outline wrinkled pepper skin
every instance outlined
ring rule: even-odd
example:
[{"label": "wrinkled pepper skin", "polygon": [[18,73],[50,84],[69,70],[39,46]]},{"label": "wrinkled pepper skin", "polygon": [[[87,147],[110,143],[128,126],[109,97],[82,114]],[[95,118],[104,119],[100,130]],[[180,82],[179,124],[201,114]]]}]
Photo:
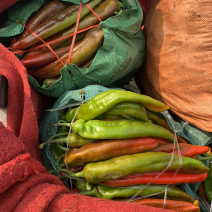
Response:
[{"label": "wrinkled pepper skin", "polygon": [[[151,151],[156,152],[167,152],[177,154],[181,154],[183,156],[192,157],[205,153],[209,151],[209,147],[207,146],[202,146],[189,144],[181,143],[177,144],[179,145],[180,152],[178,152],[178,148],[176,144],[175,147],[173,143],[169,144],[167,144],[161,145]],[[174,149],[174,153],[173,151]]]},{"label": "wrinkled pepper skin", "polygon": [[[172,142],[174,142],[174,135],[172,134],[167,130],[160,126],[146,122],[137,121],[131,120],[117,120],[111,121],[95,120],[91,120],[87,122],[83,119],[79,119],[72,124],[72,129],[75,134],[79,134],[81,137],[91,139],[124,139],[140,137],[158,137],[166,139]],[[60,123],[62,124],[58,124],[58,126],[70,126],[70,123]]]},{"label": "wrinkled pepper skin", "polygon": [[[30,29],[33,30],[41,24],[46,21],[53,17],[64,10],[72,4],[70,3],[59,0],[53,0],[46,5],[35,13],[34,15],[34,12],[27,21],[25,25]],[[32,34],[31,33],[31,32],[26,29],[25,29],[21,35],[19,39],[21,40],[26,37]]]},{"label": "wrinkled pepper skin", "polygon": [[[97,51],[103,44],[104,37],[103,32],[100,26],[98,26],[88,31],[88,32],[85,37],[80,43],[76,45],[72,52],[70,63],[80,66],[81,65],[96,53]],[[47,65],[40,68],[34,70],[28,71],[28,74],[37,79],[44,79],[54,77],[60,75],[60,71],[65,66],[58,60],[55,61]],[[65,54],[60,58],[62,60],[64,64],[68,64],[69,53],[69,52]]]},{"label": "wrinkled pepper skin", "polygon": [[[84,170],[81,172],[73,174],[72,178],[73,177],[83,177],[89,182],[94,183],[98,183],[104,181],[113,180],[130,175],[150,172],[162,171],[165,169],[168,171],[175,171],[179,169],[179,172],[188,173],[201,173],[208,172],[209,168],[205,164],[198,160],[184,156],[180,157],[178,155],[174,155],[169,153],[149,152],[144,153],[137,153],[137,154],[121,156],[110,159],[103,161],[97,162],[93,162],[86,164]],[[172,164],[169,164],[172,157],[173,156]],[[179,163],[180,159],[182,160],[182,164]]]},{"label": "wrinkled pepper skin", "polygon": [[116,187],[129,186],[139,184],[145,184],[149,183],[154,184],[169,184],[190,183],[197,183],[201,182],[205,180],[207,176],[207,172],[203,173],[195,174],[184,173],[178,172],[178,173],[167,171],[168,172],[164,172],[161,176],[161,172],[151,172],[140,174],[131,175],[114,180],[106,181],[100,183],[103,184],[110,186]]},{"label": "wrinkled pepper skin", "polygon": [[[141,105],[137,103],[133,102],[120,102],[106,112],[107,113],[101,114],[104,115],[125,115],[138,118],[142,121],[146,122],[148,121],[148,117],[147,117],[145,108]],[[98,117],[95,118],[98,119]]]},{"label": "wrinkled pepper skin", "polygon": [[[97,184],[94,189],[90,191],[85,191],[80,193],[83,195],[87,195],[96,196],[100,198],[108,199],[121,198],[121,197],[126,198],[132,197],[139,192],[141,192],[136,196],[145,196],[153,194],[160,192],[163,192],[160,194],[154,195],[155,198],[163,199],[164,197],[165,186],[163,185],[148,185],[146,188],[146,185],[138,185],[126,187],[111,187],[103,185]],[[178,188],[173,188],[169,187],[167,191],[167,199],[173,200],[177,200],[186,201],[191,203],[195,203],[195,199],[185,192]],[[143,187],[145,188],[143,190],[139,190]]]},{"label": "wrinkled pepper skin", "polygon": [[[103,21],[105,20],[119,11],[119,5],[117,0],[107,0],[96,6],[93,10],[99,18]],[[79,21],[78,31],[82,30],[97,24],[100,22],[98,18],[91,12]],[[48,42],[61,38],[74,33],[75,29],[75,26],[72,26],[68,28],[46,39],[45,41]],[[37,55],[42,54],[49,51],[48,47],[45,46],[38,49],[33,50],[33,51],[28,53],[29,58],[31,54],[33,55]],[[70,37],[58,41],[51,44],[50,45],[51,48],[54,49],[56,48],[65,42],[66,42],[72,38]]]},{"label": "wrinkled pepper skin", "polygon": [[[78,13],[79,5],[72,5],[57,15],[50,19],[45,22],[34,29],[34,33],[38,35],[40,38],[45,39],[63,30],[76,23],[77,17],[78,17]],[[12,48],[17,49],[25,49],[41,41],[32,34],[28,35],[30,36],[25,37],[21,40],[20,40],[13,45],[12,44]],[[90,12],[90,9],[85,5],[83,5],[81,11],[80,20]],[[91,0],[87,3],[92,9],[101,2],[101,0]]]},{"label": "wrinkled pepper skin", "polygon": [[81,106],[77,114],[77,119],[91,120],[104,113],[116,105],[121,102],[135,102],[140,104],[146,108],[147,108],[156,112],[161,112],[166,110],[170,108],[169,107],[163,103],[159,101],[148,96],[135,93],[130,91],[116,90],[108,90],[108,91],[101,93],[97,95],[87,102]]},{"label": "wrinkled pepper skin", "polygon": [[133,139],[111,140],[98,141],[87,144],[80,148],[76,151],[74,152],[70,151],[70,153],[66,155],[65,153],[64,158],[64,163],[65,163],[71,168],[84,165],[89,162],[102,161],[111,158],[124,155],[134,154],[136,153],[148,151],[153,149],[157,147],[158,143],[155,139],[151,138],[133,138]]},{"label": "wrinkled pepper skin", "polygon": [[[196,203],[197,204],[193,204],[189,202],[183,201],[170,200],[166,200],[166,204],[164,206],[164,200],[160,199],[156,199],[144,198],[145,199],[141,199],[130,201],[130,203],[136,204],[149,206],[153,207],[160,208],[168,209],[173,211],[188,212],[200,212],[200,209],[198,205],[198,201],[194,203]],[[154,198],[154,197],[155,196],[151,197]]]}]

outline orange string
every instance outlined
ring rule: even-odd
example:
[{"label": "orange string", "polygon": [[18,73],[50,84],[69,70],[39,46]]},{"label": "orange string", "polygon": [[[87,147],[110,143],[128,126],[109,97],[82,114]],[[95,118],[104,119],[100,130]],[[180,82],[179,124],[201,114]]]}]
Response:
[{"label": "orange string", "polygon": [[73,37],[69,53],[68,62],[68,67],[70,64],[71,58],[74,45],[76,37],[78,27],[80,18],[81,11],[82,5],[82,0],[80,3],[78,15],[76,23],[75,31]]},{"label": "orange string", "polygon": [[47,43],[35,33],[26,26],[25,24],[21,23],[25,28],[29,31],[37,38],[43,42],[49,49],[56,57],[64,66],[65,64],[63,62],[57,55],[54,51],[49,45],[48,43]]},{"label": "orange string", "polygon": [[91,11],[98,19],[101,23],[102,21],[98,16],[87,3],[86,5]]},{"label": "orange string", "polygon": [[[32,51],[36,49],[43,48],[41,47],[47,46],[49,49],[63,65],[65,65],[62,60],[61,60],[50,46],[50,44],[54,43],[63,39],[70,37],[74,36],[73,37],[69,53],[68,63],[68,67],[69,65],[71,60],[72,52],[73,50],[76,37],[76,35],[82,32],[86,31],[95,27],[99,26],[99,24],[91,26],[85,29],[78,31],[77,31],[79,24],[80,17],[82,5],[82,1],[81,0],[80,5],[78,15],[76,23],[75,32],[71,34],[55,40],[48,42],[46,42],[42,39],[35,33],[26,26],[25,24],[21,23],[25,28],[29,31],[37,38],[43,42],[43,44],[38,46],[37,47],[26,50],[15,50],[12,48],[8,47],[8,49],[14,50],[13,53],[16,54],[23,54],[24,52],[28,52]],[[98,19],[101,23],[102,21],[98,16],[87,3],[86,5],[91,11]]]}]

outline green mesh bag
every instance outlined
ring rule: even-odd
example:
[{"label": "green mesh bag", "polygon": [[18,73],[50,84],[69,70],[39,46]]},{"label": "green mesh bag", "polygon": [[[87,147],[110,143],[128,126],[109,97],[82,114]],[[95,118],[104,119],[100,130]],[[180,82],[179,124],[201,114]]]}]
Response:
[{"label": "green mesh bag", "polygon": [[[73,104],[74,102],[78,102],[87,101],[96,95],[105,91],[109,89],[102,86],[96,85],[91,85],[82,89],[70,91],[65,93],[61,96],[56,101],[50,108],[54,110],[50,112],[46,110],[41,116],[39,120],[39,127],[40,131],[41,143],[46,142],[49,138],[57,133],[57,128],[53,125],[58,122],[59,118],[59,108],[61,110],[69,104]],[[188,140],[191,144],[198,145],[202,146],[210,144],[212,141],[212,133],[205,132],[185,122],[177,116],[173,119],[168,112],[164,112],[160,114],[162,114],[166,119],[171,129],[181,136]],[[53,158],[50,150],[51,144],[49,145],[45,145],[42,151],[42,159],[43,163],[48,170],[55,170],[54,174],[57,175],[59,171]],[[199,183],[194,184],[181,184],[182,191],[183,190],[199,201],[201,211],[209,211],[208,209],[209,205],[201,200],[196,193],[199,187]],[[203,161],[208,167],[209,161]],[[82,95],[79,91],[83,91]]]},{"label": "green mesh bag", "polygon": [[[36,91],[51,97],[57,98],[65,92],[86,87],[86,86],[96,84],[106,86],[113,84],[119,86],[123,86],[128,83],[136,71],[142,64],[145,58],[145,42],[141,27],[143,16],[142,9],[137,0],[120,0],[124,5],[126,9],[100,23],[104,34],[104,42],[102,47],[98,51],[90,67],[88,68],[81,68],[71,63],[68,68],[67,63],[61,71],[61,78],[48,88],[42,88],[35,78],[28,76],[28,79]],[[22,0],[16,4],[8,11],[9,15],[9,20],[0,30],[0,37],[8,36],[12,36],[16,34],[20,34],[23,30],[23,25],[13,22],[14,18],[18,18],[25,23],[31,13],[37,10],[43,1],[33,0],[28,1]],[[68,1],[79,4],[79,0],[72,1],[68,0]],[[71,76],[68,70],[70,70],[72,74]],[[88,1],[83,1],[84,3]]]}]

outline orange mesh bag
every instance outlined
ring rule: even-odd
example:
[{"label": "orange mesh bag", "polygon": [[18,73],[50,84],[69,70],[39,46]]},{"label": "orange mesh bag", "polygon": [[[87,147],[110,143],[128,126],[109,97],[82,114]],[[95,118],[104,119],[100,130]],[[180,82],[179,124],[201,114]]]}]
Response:
[{"label": "orange mesh bag", "polygon": [[142,87],[146,94],[163,102],[170,106],[171,111],[176,114],[184,120],[201,129],[208,132],[212,132],[212,2],[207,0],[155,0],[147,12],[144,24],[144,33],[146,40],[146,61],[144,66],[138,73],[138,85]]}]

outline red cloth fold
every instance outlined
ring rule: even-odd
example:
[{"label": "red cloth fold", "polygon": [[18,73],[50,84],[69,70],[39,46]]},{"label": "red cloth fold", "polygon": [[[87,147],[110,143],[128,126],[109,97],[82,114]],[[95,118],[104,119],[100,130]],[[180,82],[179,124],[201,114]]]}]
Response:
[{"label": "red cloth fold", "polygon": [[[8,96],[7,119],[7,129],[0,121],[0,207],[1,211],[12,212],[10,211],[21,212],[37,212],[44,211],[48,212],[71,211],[84,211],[89,212],[102,211],[119,212],[124,211],[129,211],[164,212],[169,210],[118,202],[73,194],[68,189],[58,178],[46,172],[45,168],[40,161],[41,155],[40,155],[38,135],[39,135],[37,118],[47,105],[48,98],[37,93],[28,83],[26,71],[19,60],[13,54],[0,44],[0,75],[4,75],[8,81]],[[18,0],[0,0],[0,12],[6,9]]]}]

